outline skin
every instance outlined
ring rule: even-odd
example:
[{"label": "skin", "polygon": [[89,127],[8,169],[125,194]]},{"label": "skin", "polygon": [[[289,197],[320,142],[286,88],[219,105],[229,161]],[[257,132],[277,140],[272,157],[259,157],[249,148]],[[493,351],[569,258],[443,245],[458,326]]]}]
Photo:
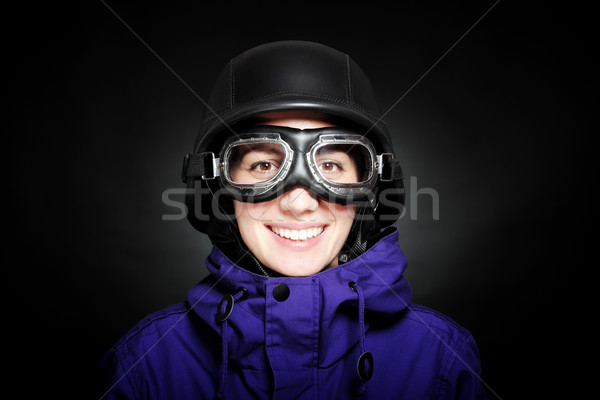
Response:
[{"label": "skin", "polygon": [[[273,200],[259,203],[246,203],[234,201],[235,213],[242,238],[247,246],[260,262],[271,269],[286,276],[308,276],[338,265],[337,257],[347,238],[355,216],[355,205],[344,206],[319,199],[303,188],[297,187]],[[333,126],[325,114],[309,111],[288,111],[263,114],[257,124],[290,127],[300,129],[313,129]],[[294,238],[303,239],[306,234],[305,240],[294,240]],[[286,234],[292,238],[281,237]]]}]

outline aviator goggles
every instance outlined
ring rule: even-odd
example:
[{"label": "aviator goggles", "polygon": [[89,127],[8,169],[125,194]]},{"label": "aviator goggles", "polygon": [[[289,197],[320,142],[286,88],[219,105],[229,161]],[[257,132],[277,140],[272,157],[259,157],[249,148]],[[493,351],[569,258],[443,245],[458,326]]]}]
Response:
[{"label": "aviator goggles", "polygon": [[184,161],[183,177],[185,182],[189,179],[201,179],[207,181],[218,179],[222,188],[236,199],[246,202],[258,202],[270,200],[296,187],[303,187],[330,202],[345,204],[373,200],[375,187],[378,181],[391,181],[402,178],[399,166],[392,153],[377,154],[375,147],[370,140],[355,132],[340,128],[298,129],[273,126],[256,126],[238,132],[225,142],[218,156],[211,152],[188,154]]}]

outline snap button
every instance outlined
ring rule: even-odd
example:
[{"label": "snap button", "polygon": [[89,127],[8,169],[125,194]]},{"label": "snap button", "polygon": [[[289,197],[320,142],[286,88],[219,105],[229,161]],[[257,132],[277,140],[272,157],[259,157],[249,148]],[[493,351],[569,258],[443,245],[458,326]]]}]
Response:
[{"label": "snap button", "polygon": [[273,290],[273,296],[277,301],[282,302],[286,300],[289,297],[290,291],[289,287],[285,284],[278,284]]}]

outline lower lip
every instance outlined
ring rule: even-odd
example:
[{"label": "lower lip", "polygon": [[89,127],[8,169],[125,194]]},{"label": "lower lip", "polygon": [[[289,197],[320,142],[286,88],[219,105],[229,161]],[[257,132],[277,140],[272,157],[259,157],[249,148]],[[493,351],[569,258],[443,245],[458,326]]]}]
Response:
[{"label": "lower lip", "polygon": [[283,246],[293,249],[299,249],[301,250],[310,248],[316,246],[321,240],[328,228],[328,226],[324,227],[322,232],[317,236],[309,239],[303,240],[293,240],[282,237],[275,233],[267,226],[265,227],[272,235],[277,242]]}]

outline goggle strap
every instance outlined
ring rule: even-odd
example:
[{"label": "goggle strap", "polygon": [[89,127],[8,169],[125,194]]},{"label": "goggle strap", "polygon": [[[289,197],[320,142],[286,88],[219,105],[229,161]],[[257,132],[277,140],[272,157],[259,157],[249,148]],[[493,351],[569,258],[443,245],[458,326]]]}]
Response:
[{"label": "goggle strap", "polygon": [[382,182],[389,182],[403,179],[403,175],[399,160],[395,159],[393,153],[382,153],[381,155],[377,155],[378,173]]},{"label": "goggle strap", "polygon": [[220,175],[219,168],[220,159],[215,157],[214,152],[204,152],[202,153],[188,153],[184,158],[182,174],[182,179],[184,183],[187,183],[189,178],[196,180],[199,178],[203,180],[211,180]]}]

